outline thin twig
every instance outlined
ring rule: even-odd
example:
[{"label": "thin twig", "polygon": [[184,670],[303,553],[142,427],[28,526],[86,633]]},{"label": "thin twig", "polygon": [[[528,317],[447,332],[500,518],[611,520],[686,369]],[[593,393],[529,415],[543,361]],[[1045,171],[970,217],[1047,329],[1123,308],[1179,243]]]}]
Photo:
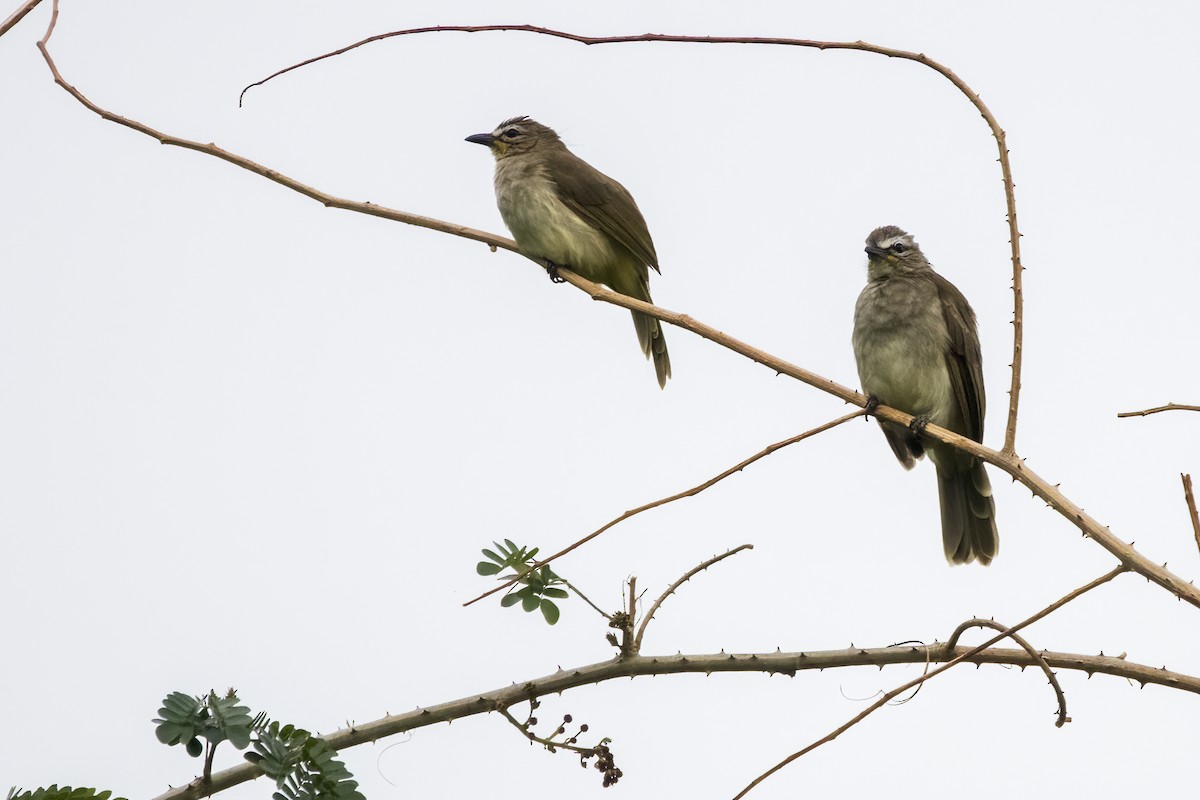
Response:
[{"label": "thin twig", "polygon": [[1055,692],[1058,705],[1058,713],[1055,726],[1060,728],[1066,723],[1071,721],[1067,711],[1065,695],[1059,683],[1055,674],[1042,656],[1032,646],[1026,639],[993,620],[988,619],[976,618],[963,623],[953,632],[946,646],[953,648],[957,645],[958,640],[967,629],[974,627],[984,627],[1007,633],[1008,637],[1028,652],[1042,670]]},{"label": "thin twig", "polygon": [[1169,403],[1162,406],[1138,411],[1122,412],[1118,413],[1116,417],[1121,418],[1145,416],[1166,411],[1177,410],[1196,411],[1200,411],[1200,406]]},{"label": "thin twig", "polygon": [[[893,645],[893,647],[901,646],[907,644],[918,644],[922,646],[926,655],[924,667],[922,674],[927,674],[930,668],[932,662],[929,655],[930,649],[924,642],[916,640],[909,640],[911,641],[900,642]],[[891,704],[896,706],[905,704],[914,699],[921,690],[923,684],[917,686],[909,697],[895,701]]]},{"label": "thin twig", "polygon": [[507,708],[498,708],[497,711],[526,737],[531,741],[542,745],[548,749],[564,749],[590,756],[595,755],[596,749],[562,742],[558,742],[535,735],[509,712]]},{"label": "thin twig", "polygon": [[576,594],[590,606],[605,618],[611,620],[612,616],[610,613],[606,612],[600,608],[576,587],[564,578],[558,576],[560,581]]},{"label": "thin twig", "polygon": [[42,1],[40,0],[27,0],[2,23],[0,23],[0,37],[6,33],[19,22],[26,15]]},{"label": "thin twig", "polygon": [[1181,474],[1185,497],[1185,501],[1187,505],[1189,512],[1194,534],[1198,548],[1200,548],[1200,514],[1198,514],[1196,501],[1193,492],[1192,480],[1190,474]]},{"label": "thin twig", "polygon": [[752,544],[744,544],[705,561],[690,570],[673,583],[657,598],[643,618],[635,636],[632,650],[633,654],[639,653],[642,643],[644,633],[649,623],[663,602],[691,578],[719,562],[741,551],[754,548]]},{"label": "thin twig", "polygon": [[524,32],[567,40],[589,45],[628,43],[691,43],[787,46],[828,50],[847,50],[865,52],[916,62],[932,69],[947,79],[974,105],[988,125],[997,144],[1004,187],[1013,274],[1014,312],[1013,323],[1014,337],[1009,409],[1003,454],[1015,454],[1015,440],[1023,355],[1023,300],[1020,234],[1017,221],[1015,190],[1005,132],[981,98],[953,71],[923,54],[863,42],[825,41],[777,37],[733,37],[654,34],[590,37],[532,25],[482,25],[478,26],[440,26],[409,29],[379,34],[280,70],[244,89],[239,97],[239,105],[248,88],[261,85],[278,76],[318,61],[337,56],[370,43],[407,35],[446,32],[474,33],[503,31]]},{"label": "thin twig", "polygon": [[630,576],[627,581],[627,585],[629,593],[626,615],[622,629],[622,635],[620,648],[621,652],[621,658],[627,658],[636,655],[633,633],[633,626],[636,619],[636,610],[638,597],[636,592],[637,576]]},{"label": "thin twig", "polygon": [[[1187,602],[1200,608],[1200,589],[1142,555],[1067,498],[1052,484],[1027,468],[1014,453],[994,450],[931,423],[923,430],[926,437],[953,446],[1005,471],[1117,558],[1120,563]],[[38,46],[56,83],[80,103],[103,118],[153,138],[163,144],[181,147],[215,157],[260,175],[329,206],[367,214],[482,242],[492,247],[518,252],[513,240],[468,227],[366,203],[356,203],[317,190],[269,168],[213,145],[174,137],[101,108],[64,80],[47,48],[57,17],[58,5],[56,0],[49,27]],[[862,408],[868,401],[862,394],[727,335],[684,314],[677,313],[619,294],[582,278],[563,268],[558,274],[596,299],[653,316],[659,320],[688,330],[774,370]],[[881,405],[874,413],[878,418],[907,427],[913,420],[912,415]]]},{"label": "thin twig", "polygon": [[[539,568],[569,553],[620,523],[641,513],[702,492],[724,479],[741,471],[751,464],[779,450],[828,430],[863,415],[863,411],[855,411],[800,434],[772,444],[755,454],[708,480],[691,488],[626,511],[592,532],[536,564],[532,568]],[[464,603],[463,606],[468,606],[512,585],[516,580],[511,581],[496,587]],[[566,275],[566,270],[560,270],[560,274]]]},{"label": "thin twig", "polygon": [[972,656],[983,651],[1003,639],[1043,618],[1054,611],[1086,593],[1110,581],[1127,570],[1123,565],[1074,590],[1011,628],[1007,629],[980,645],[956,657],[926,674],[888,692],[849,721],[825,736],[787,757],[756,778],[732,799],[739,800],[770,776],[807,753],[826,743],[830,742],[899,695],[941,674]]}]

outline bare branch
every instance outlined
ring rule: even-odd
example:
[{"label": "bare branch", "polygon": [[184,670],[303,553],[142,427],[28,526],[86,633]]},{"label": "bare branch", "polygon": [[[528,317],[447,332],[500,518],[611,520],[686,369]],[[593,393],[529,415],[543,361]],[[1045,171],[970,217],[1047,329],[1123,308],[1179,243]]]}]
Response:
[{"label": "bare branch", "polygon": [[1185,501],[1188,508],[1195,538],[1198,548],[1200,548],[1200,514],[1198,514],[1196,501],[1193,492],[1192,482],[1190,474],[1181,474],[1185,497]]},{"label": "bare branch", "polygon": [[752,544],[744,544],[705,561],[690,570],[669,586],[652,605],[644,617],[637,631],[632,650],[635,655],[640,651],[644,633],[649,623],[663,602],[691,578],[719,562],[741,551],[754,548]]},{"label": "bare branch", "polygon": [[[803,433],[772,444],[750,457],[705,482],[676,494],[643,505],[627,511],[606,523],[599,528],[536,564],[533,568],[539,568],[569,553],[620,523],[643,512],[665,505],[680,499],[697,495],[724,479],[742,470],[751,464],[783,448],[838,426],[852,419],[862,416],[863,412],[855,411]],[[515,580],[496,587],[462,604],[468,606],[514,584]],[[579,277],[564,269],[560,269],[559,275],[567,276],[568,280]]]},{"label": "bare branch", "polygon": [[263,84],[277,76],[377,41],[408,35],[445,32],[471,33],[504,31],[523,32],[563,39],[589,45],[628,43],[689,43],[787,46],[827,50],[848,50],[872,53],[916,62],[934,70],[951,82],[976,108],[987,123],[997,144],[1004,188],[1013,272],[1014,314],[1014,339],[1009,409],[1003,454],[1015,454],[1015,438],[1023,356],[1023,310],[1022,267],[1020,255],[1020,234],[1017,222],[1015,191],[1005,133],[992,113],[977,93],[949,68],[923,54],[862,42],[838,42],[775,37],[726,37],[655,34],[591,37],[530,25],[485,25],[481,26],[440,26],[409,29],[380,34],[285,68],[243,89],[239,102],[249,88]]},{"label": "bare branch", "polygon": [[941,666],[888,692],[846,723],[820,739],[787,757],[756,778],[732,799],[739,800],[767,778],[789,764],[822,745],[832,741],[901,694],[941,674],[956,665],[979,653],[1003,639],[1041,619],[1082,595],[1108,582],[1127,570],[1123,566],[1118,568],[1074,590],[1025,620],[1010,628],[1006,629],[983,644],[955,657]]},{"label": "bare branch", "polygon": [[[1010,474],[1120,561],[1124,566],[1199,608],[1200,589],[1141,555],[1060,493],[1056,486],[1032,472],[1009,448],[998,452],[931,423],[924,430],[924,435],[969,453]],[[56,0],[48,29],[38,46],[57,84],[95,114],[165,143],[210,155],[260,175],[329,206],[351,210],[466,238],[517,252],[513,240],[460,225],[366,203],[357,203],[327,194],[217,146],[170,136],[97,106],[62,78],[47,47],[57,19],[58,4]],[[868,399],[858,392],[749,345],[689,317],[622,295],[586,280],[563,268],[558,274],[596,299],[647,314],[660,320],[688,330],[777,371],[862,408]],[[859,49],[918,61],[943,71],[923,56],[859,43],[828,43],[808,42],[805,46],[827,49]],[[907,427],[914,417],[901,411],[882,406],[876,410],[875,416]],[[648,38],[612,39],[616,41],[671,41],[684,39],[652,36]],[[1020,309],[1019,268],[1013,281]],[[1015,420],[1015,392],[1010,407],[1010,423]],[[797,43],[801,40],[763,40],[763,43]],[[1010,426],[1005,440],[1011,443],[1015,429]],[[1015,232],[1015,215],[1010,215],[1010,225]],[[1014,264],[1019,267],[1019,254],[1014,250]]]},{"label": "bare branch", "polygon": [[1035,661],[1042,670],[1055,692],[1058,705],[1058,713],[1055,725],[1060,728],[1066,723],[1071,721],[1067,713],[1065,695],[1054,672],[1042,657],[1032,646],[1028,641],[1018,634],[1012,632],[1004,626],[990,619],[974,618],[963,623],[953,632],[946,646],[953,648],[957,645],[958,640],[967,629],[974,627],[984,627],[1007,633],[1008,637],[1022,647]]},{"label": "bare branch", "polygon": [[0,23],[0,36],[2,36],[12,28],[26,15],[42,1],[40,0],[27,0],[2,23]]},{"label": "bare branch", "polygon": [[1200,411],[1200,406],[1192,405],[1186,405],[1171,403],[1162,406],[1138,411],[1122,412],[1117,414],[1118,418],[1136,417],[1145,416],[1166,411],[1177,410],[1196,411]]}]

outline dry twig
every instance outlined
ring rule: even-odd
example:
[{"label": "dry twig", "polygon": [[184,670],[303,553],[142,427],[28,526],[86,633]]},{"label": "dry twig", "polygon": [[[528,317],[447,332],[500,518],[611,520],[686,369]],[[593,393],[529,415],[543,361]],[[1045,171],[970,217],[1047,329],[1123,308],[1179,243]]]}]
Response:
[{"label": "dry twig", "polygon": [[643,618],[635,636],[632,648],[632,654],[636,656],[640,651],[644,633],[649,623],[663,602],[691,578],[719,562],[741,551],[754,548],[752,544],[744,544],[705,561],[690,570],[673,583],[657,598]]},{"label": "dry twig", "polygon": [[40,0],[28,0],[17,9],[2,23],[0,23],[0,36],[2,36],[18,23],[26,15],[42,1]]},{"label": "dry twig", "polygon": [[[751,464],[783,448],[797,443],[863,415],[863,411],[856,411],[792,437],[772,444],[755,454],[708,480],[696,486],[678,493],[626,511],[592,532],[534,565],[533,569],[540,568],[580,547],[620,523],[643,512],[665,505],[680,499],[697,495],[724,479],[742,470]],[[513,579],[482,594],[464,603],[463,606],[468,606],[514,584],[517,580]]]},{"label": "dry twig", "polygon": [[1162,406],[1138,411],[1122,412],[1118,413],[1116,417],[1121,418],[1145,416],[1157,413],[1174,410],[1200,411],[1200,406],[1169,403]]},{"label": "dry twig", "polygon": [[1122,566],[1074,590],[1011,628],[1006,629],[986,642],[956,657],[939,667],[882,695],[879,699],[846,723],[820,739],[787,757],[756,778],[732,799],[739,800],[770,776],[814,749],[833,740],[899,695],[943,673],[947,670],[990,647],[1003,639],[1041,619],[1082,595],[1108,582],[1127,570]]}]

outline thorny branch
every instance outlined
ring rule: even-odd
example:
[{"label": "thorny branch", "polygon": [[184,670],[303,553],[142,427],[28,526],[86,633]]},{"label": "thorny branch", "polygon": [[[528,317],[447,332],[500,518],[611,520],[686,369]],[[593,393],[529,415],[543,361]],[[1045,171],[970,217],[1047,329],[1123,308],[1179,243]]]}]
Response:
[{"label": "thorny branch", "polygon": [[1117,414],[1118,418],[1145,416],[1157,413],[1174,410],[1200,411],[1200,406],[1169,403],[1162,406],[1138,411],[1122,412]]},{"label": "thorny branch", "polygon": [[[1004,470],[1120,561],[1123,567],[1138,573],[1185,601],[1200,608],[1200,589],[1140,554],[1068,499],[1054,485],[1029,470],[1010,448],[998,452],[931,423],[924,430],[924,435],[957,448]],[[460,225],[366,203],[358,203],[329,195],[255,162],[210,144],[174,137],[101,108],[64,80],[47,48],[57,20],[59,3],[55,0],[50,23],[38,46],[56,83],[87,108],[103,118],[153,138],[165,145],[176,146],[213,156],[260,175],[329,206],[351,210],[483,242],[489,246],[518,252],[513,240]],[[649,315],[692,332],[777,371],[862,408],[868,400],[862,394],[749,345],[689,317],[611,291],[562,268],[558,275],[596,299]],[[766,43],[792,44],[823,49],[858,49],[925,63],[948,77],[981,108],[983,103],[953,73],[920,55],[859,43],[805,42],[801,40],[762,40]],[[1015,331],[1019,343],[1021,298],[1018,241],[1010,182],[1006,182],[1006,194],[1011,206],[1009,220],[1014,252]],[[879,418],[905,426],[913,421],[912,415],[881,405],[874,413]],[[615,38],[611,41],[708,41],[703,37],[667,37],[649,35],[645,37]],[[1020,348],[1016,347],[1014,361],[1014,389],[1019,389]],[[1001,147],[1001,162],[1007,174],[1007,150]],[[585,39],[560,32],[547,32],[562,38]],[[1016,407],[1016,391],[1010,409],[1010,424]],[[1005,440],[1011,440],[1015,430],[1011,425]],[[508,26],[513,30],[524,30],[523,26]]]},{"label": "thorny branch", "polygon": [[[530,696],[540,697],[617,679],[654,675],[746,673],[794,675],[801,671],[863,666],[881,666],[907,664],[944,663],[958,657],[971,664],[998,664],[1025,667],[1038,665],[1024,649],[988,648],[970,656],[976,648],[949,648],[944,643],[927,646],[856,648],[829,651],[696,654],[620,658],[559,671],[550,675],[436,705],[385,716],[377,720],[340,730],[322,737],[336,751],[428,726],[486,713],[527,701]],[[1040,651],[1039,655],[1054,669],[1067,669],[1088,674],[1106,674],[1147,685],[1159,685],[1200,695],[1200,678],[1133,662],[1120,657]],[[262,773],[248,762],[213,774],[211,785],[197,780],[164,793],[156,800],[196,800],[256,778]]]},{"label": "thorny branch", "polygon": [[1071,720],[1067,713],[1065,695],[1054,673],[1044,659],[1032,646],[1026,639],[993,620],[977,618],[962,623],[953,633],[947,643],[948,647],[954,648],[962,634],[971,627],[984,627],[1003,632],[1026,651],[1042,670],[1055,692],[1058,705],[1058,713],[1055,725],[1061,727]]},{"label": "thorny branch", "polygon": [[641,621],[632,645],[632,654],[636,655],[640,650],[645,630],[657,611],[664,602],[669,597],[685,583],[701,572],[721,561],[744,550],[753,549],[753,544],[744,544],[711,558],[691,569],[668,587],[654,602]]},{"label": "thorny branch", "polygon": [[[741,471],[751,464],[779,450],[836,427],[852,419],[862,416],[863,411],[855,411],[800,434],[772,444],[762,450],[704,482],[684,491],[654,501],[624,512],[597,529],[534,565],[534,569],[544,566],[569,553],[620,523],[643,512],[662,506],[681,499],[697,495],[724,479]],[[511,580],[486,592],[462,604],[468,606],[514,584],[516,580]]]},{"label": "thorny branch", "polygon": [[992,113],[979,96],[953,71],[923,54],[870,44],[862,41],[840,42],[774,37],[687,36],[682,35],[650,34],[601,37],[590,37],[532,25],[485,25],[481,26],[439,26],[408,29],[372,36],[350,45],[285,68],[243,89],[239,103],[249,88],[263,84],[277,76],[377,41],[414,34],[449,32],[473,33],[502,31],[523,32],[563,39],[588,45],[628,43],[688,43],[787,46],[828,50],[853,50],[916,62],[934,70],[951,82],[976,108],[987,123],[997,143],[1004,187],[1013,271],[1014,313],[1014,340],[1009,409],[1003,455],[1015,456],[1015,440],[1023,355],[1023,299],[1020,242],[1015,199],[1015,191],[1005,133]]},{"label": "thorny branch", "polygon": [[1074,590],[1013,627],[1004,630],[984,643],[957,656],[935,669],[886,693],[856,716],[825,736],[787,757],[755,779],[732,799],[739,800],[770,776],[814,749],[833,740],[903,693],[945,672],[956,665],[985,650],[1005,638],[1025,628],[1086,593],[1108,582],[1127,570],[1121,566]]}]

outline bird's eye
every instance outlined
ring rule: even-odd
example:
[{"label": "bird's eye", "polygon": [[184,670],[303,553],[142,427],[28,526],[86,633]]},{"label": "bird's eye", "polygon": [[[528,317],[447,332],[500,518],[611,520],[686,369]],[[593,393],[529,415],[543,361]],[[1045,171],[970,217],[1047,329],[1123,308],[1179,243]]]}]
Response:
[{"label": "bird's eye", "polygon": [[504,134],[504,136],[510,139],[516,138],[519,134],[518,130],[514,128],[509,128]]},{"label": "bird's eye", "polygon": [[907,249],[904,244],[900,242],[897,242],[892,245],[890,249],[897,254],[902,253]]}]

